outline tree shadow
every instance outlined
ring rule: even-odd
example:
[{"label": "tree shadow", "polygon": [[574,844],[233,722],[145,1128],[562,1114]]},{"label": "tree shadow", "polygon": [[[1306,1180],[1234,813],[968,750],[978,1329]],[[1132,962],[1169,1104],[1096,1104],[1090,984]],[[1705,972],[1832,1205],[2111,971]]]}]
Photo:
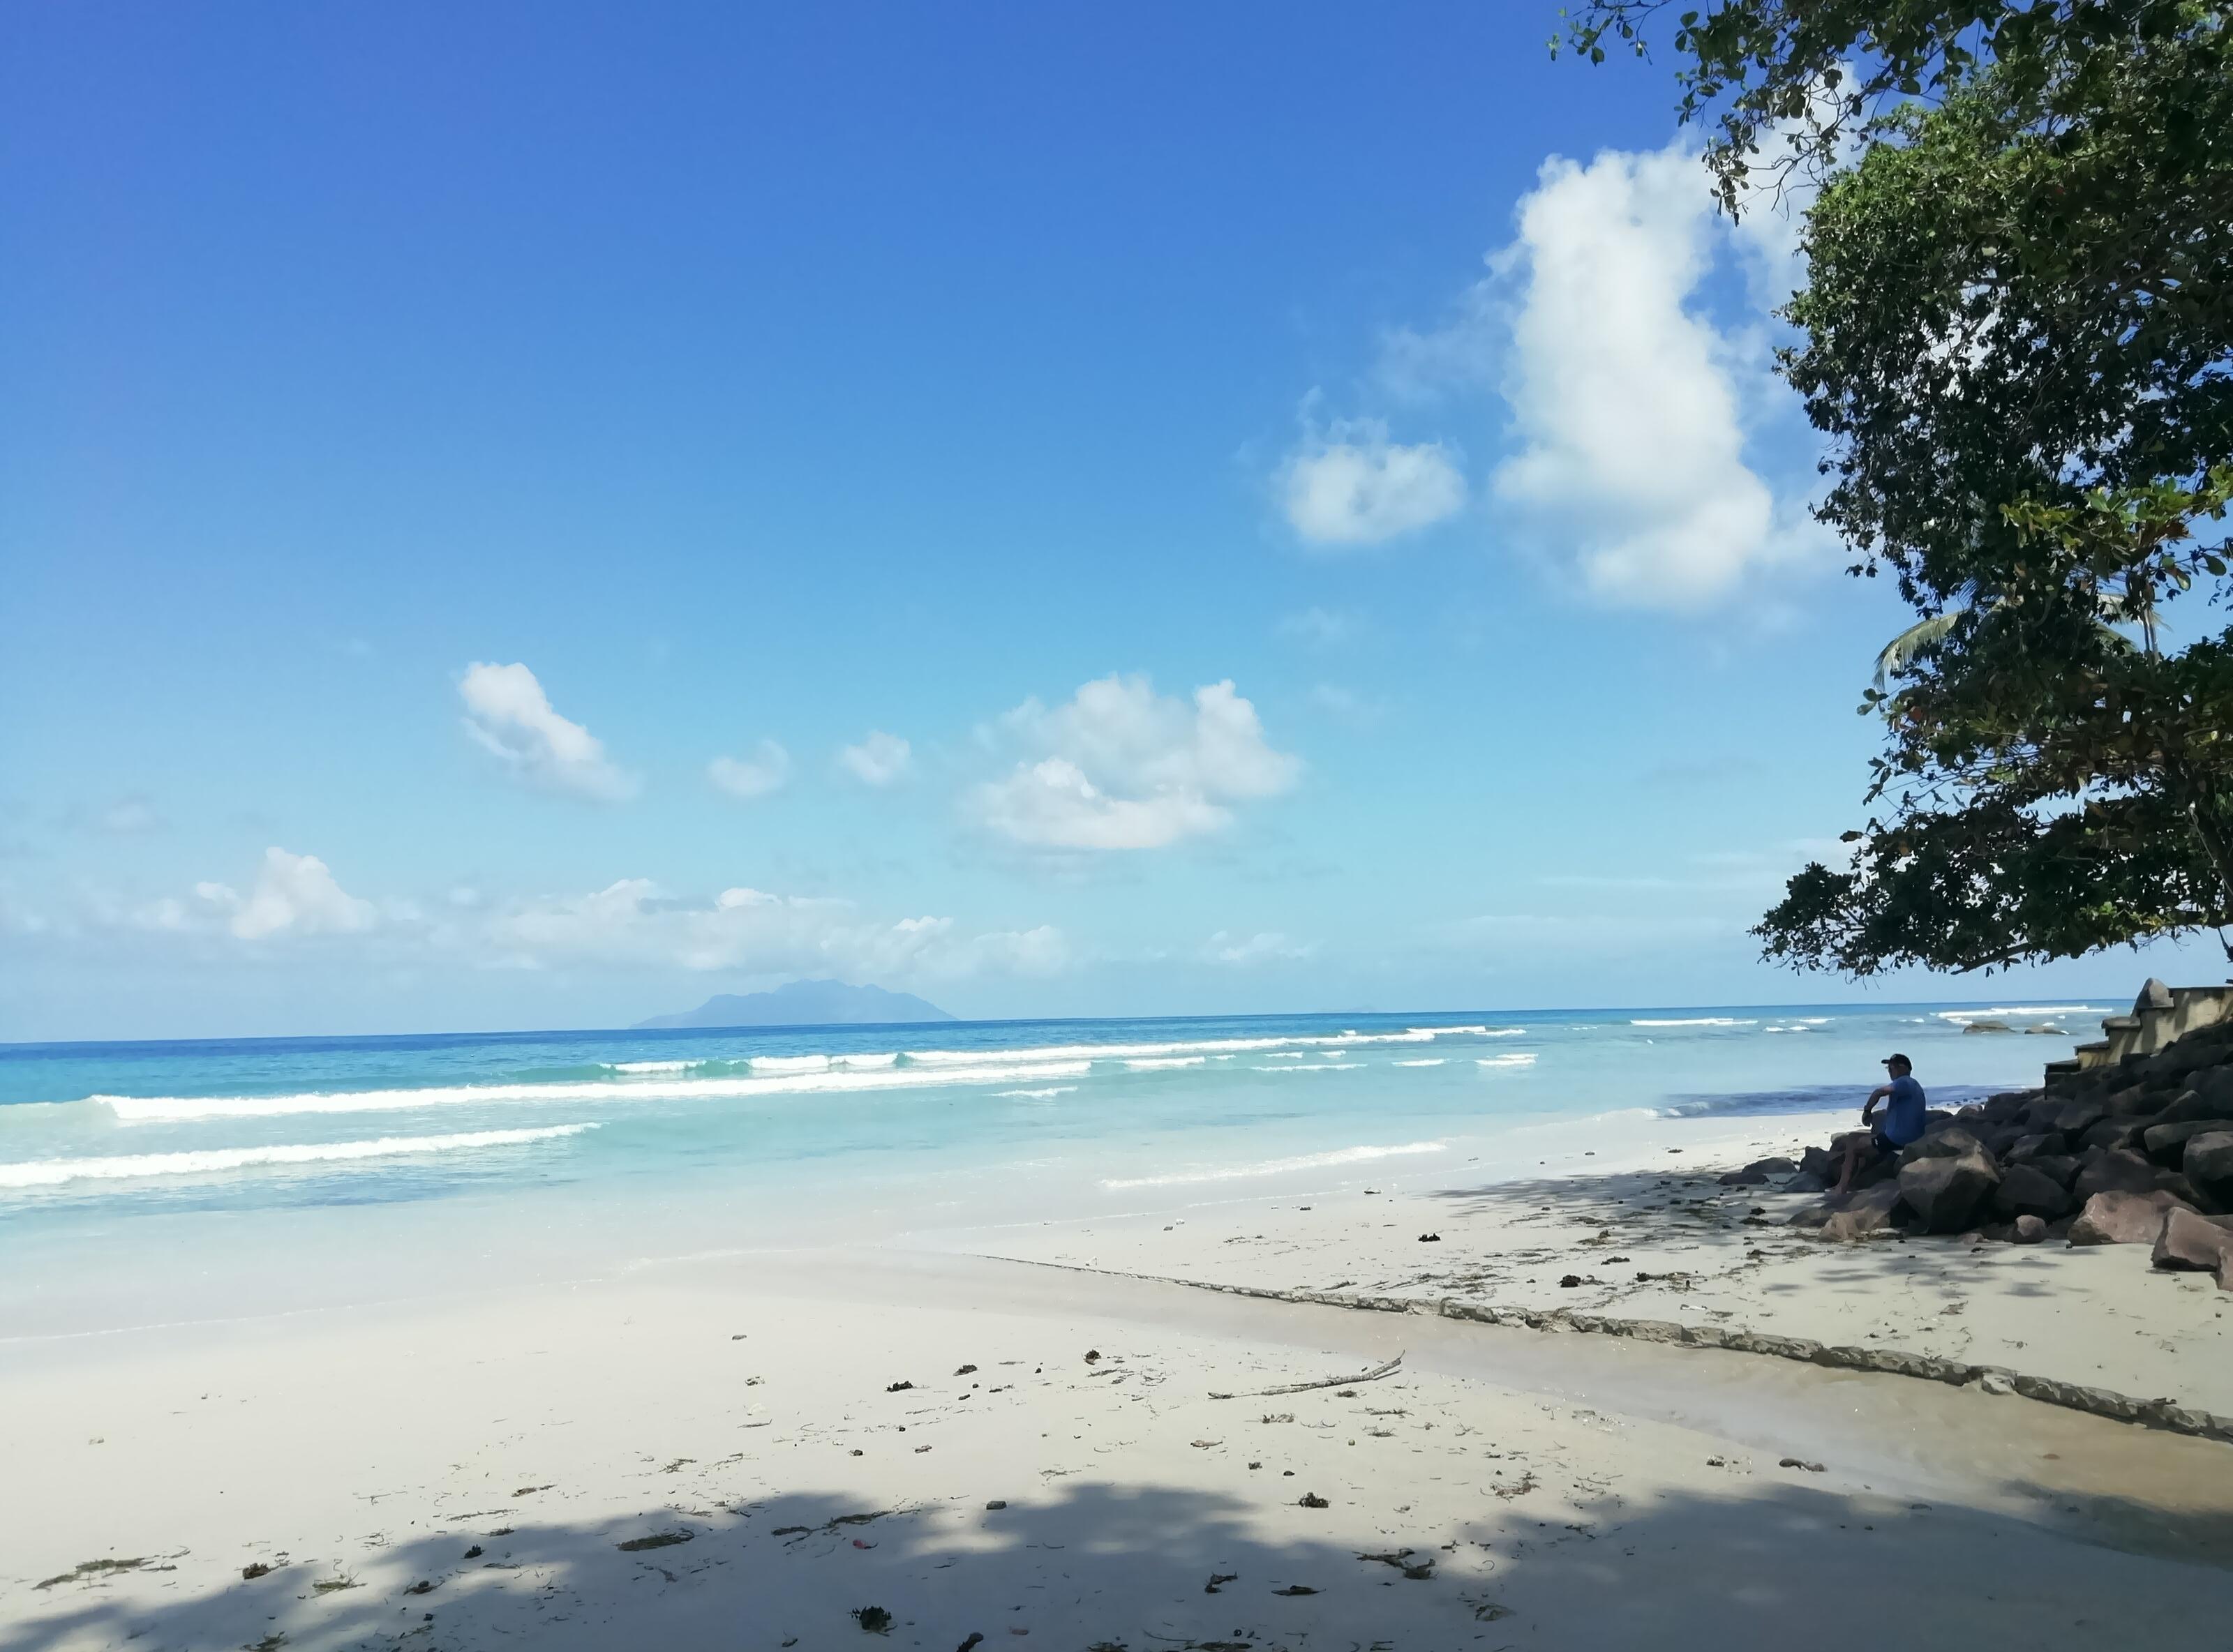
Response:
[{"label": "tree shadow", "polygon": [[[1274,1652],[1274,1649],[1771,1644],[1803,1623],[1809,1642],[1829,1649],[1878,1647],[1886,1629],[1879,1610],[1824,1610],[1866,1577],[1872,1599],[1895,1590],[1910,1636],[1924,1646],[2094,1646],[2101,1616],[2114,1610],[2121,1633],[2169,1647],[2213,1645],[2233,1604],[2233,1571],[2097,1547],[1977,1508],[1898,1503],[1732,1473],[1728,1487],[1631,1499],[1609,1490],[1562,1506],[1553,1521],[1485,1493],[1473,1514],[1410,1532],[1401,1512],[1300,1513],[1281,1495],[1258,1499],[1163,1486],[1078,1482],[999,1508],[951,1501],[880,1512],[809,1492],[709,1512],[649,1508],[634,1520],[448,1530],[367,1553],[355,1575],[304,1564],[247,1581],[181,1558],[171,1587],[150,1590],[146,1577],[56,1584],[29,1616],[0,1630],[4,1652],[66,1647],[235,1648],[734,1648],[1010,1645]],[[2233,1522],[2217,1515],[2196,1550],[2233,1562]],[[1314,1518],[1346,1538],[1276,1535]],[[2164,1510],[2113,1511],[2143,1528]]]}]

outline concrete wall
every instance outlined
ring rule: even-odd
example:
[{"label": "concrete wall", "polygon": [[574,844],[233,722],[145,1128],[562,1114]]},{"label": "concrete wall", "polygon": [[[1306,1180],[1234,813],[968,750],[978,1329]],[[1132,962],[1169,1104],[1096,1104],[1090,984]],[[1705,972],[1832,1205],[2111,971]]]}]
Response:
[{"label": "concrete wall", "polygon": [[2130,1013],[2102,1020],[2103,1039],[2078,1045],[2074,1060],[2047,1063],[2047,1079],[2115,1063],[2128,1055],[2149,1055],[2190,1032],[2233,1018],[2233,985],[2172,988],[2152,978],[2144,986]]}]

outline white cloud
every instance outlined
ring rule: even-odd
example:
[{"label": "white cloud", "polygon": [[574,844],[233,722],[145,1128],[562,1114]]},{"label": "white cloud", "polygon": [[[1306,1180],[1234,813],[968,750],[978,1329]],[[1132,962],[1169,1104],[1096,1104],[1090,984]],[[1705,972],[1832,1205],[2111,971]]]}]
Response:
[{"label": "white cloud", "polygon": [[1302,960],[1314,956],[1318,950],[1317,943],[1296,943],[1281,932],[1261,932],[1243,938],[1221,930],[1212,935],[1202,947],[1203,956],[1211,962],[1234,967],[1247,967],[1273,962]]},{"label": "white cloud", "polygon": [[889,786],[905,777],[911,766],[912,754],[909,741],[880,731],[872,731],[858,744],[842,747],[837,756],[840,765],[863,783],[874,787]]},{"label": "white cloud", "polygon": [[550,897],[518,903],[492,920],[485,937],[503,962],[536,968],[570,962],[719,971],[752,976],[835,974],[853,979],[944,979],[988,972],[1047,974],[1066,968],[1070,955],[1062,934],[1051,927],[962,935],[949,917],[923,916],[887,921],[866,918],[847,901],[781,895],[741,887],[726,889],[709,901],[673,899],[648,879],[631,877],[589,894]]},{"label": "white cloud", "polygon": [[[1521,449],[1495,472],[1495,493],[1547,542],[1571,548],[1586,588],[1605,601],[1676,608],[1708,602],[1758,569],[1801,556],[1820,536],[1794,502],[1780,503],[1746,460],[1746,409],[1772,393],[1757,341],[1726,335],[1689,307],[1723,237],[1697,153],[1681,141],[1655,153],[1602,153],[1585,167],[1554,156],[1541,167],[1538,187],[1520,202],[1518,239],[1492,262],[1519,287],[1505,385]],[[1762,214],[1745,244],[1765,264],[1778,233]]]},{"label": "white cloud", "polygon": [[[374,904],[344,892],[323,861],[273,846],[267,849],[255,883],[244,897],[227,885],[205,881],[193,891],[205,910],[217,916],[233,936],[247,941],[281,936],[354,933],[371,929],[378,920]],[[142,909],[136,918],[144,927],[184,930],[193,927],[193,911],[177,900],[165,899]]]},{"label": "white cloud", "polygon": [[969,810],[985,827],[1015,842],[1038,848],[1088,852],[1154,849],[1221,829],[1231,822],[1233,803],[1276,796],[1292,786],[1301,769],[1299,759],[1269,747],[1254,707],[1228,680],[1197,688],[1191,703],[1156,694],[1146,677],[1113,675],[1083,686],[1070,703],[1051,710],[1031,699],[1002,719],[1000,732],[1040,755],[1020,761],[1006,778],[980,785],[969,795]]},{"label": "white cloud", "polygon": [[1363,695],[1336,683],[1321,682],[1313,686],[1307,697],[1312,707],[1351,729],[1364,730],[1378,725],[1388,716],[1390,708],[1385,699]]},{"label": "white cloud", "polygon": [[787,751],[773,739],[762,739],[749,759],[717,756],[708,765],[708,779],[718,789],[737,798],[748,801],[771,795],[786,784],[792,765]]},{"label": "white cloud", "polygon": [[1277,625],[1280,634],[1320,647],[1331,647],[1349,641],[1358,628],[1358,617],[1351,612],[1314,606],[1283,615]]},{"label": "white cloud", "polygon": [[1446,519],[1464,507],[1468,487],[1454,454],[1439,441],[1410,445],[1392,442],[1383,422],[1370,420],[1337,422],[1324,431],[1312,428],[1283,466],[1278,480],[1282,507],[1291,526],[1303,540],[1322,546],[1357,546],[1377,543]]},{"label": "white cloud", "polygon": [[524,664],[500,665],[476,662],[467,667],[458,686],[466,708],[465,730],[477,742],[500,759],[518,779],[543,788],[600,801],[620,801],[634,795],[638,782],[609,762],[601,742],[584,727],[557,713],[534,673]]}]

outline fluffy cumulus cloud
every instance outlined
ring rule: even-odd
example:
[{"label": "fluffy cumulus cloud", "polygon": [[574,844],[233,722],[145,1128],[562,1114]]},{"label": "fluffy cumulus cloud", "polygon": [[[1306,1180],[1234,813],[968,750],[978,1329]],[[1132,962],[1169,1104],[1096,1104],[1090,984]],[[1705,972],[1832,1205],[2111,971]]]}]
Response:
[{"label": "fluffy cumulus cloud", "polygon": [[708,779],[719,790],[733,797],[747,801],[765,797],[780,790],[788,782],[792,764],[787,750],[773,739],[762,739],[748,759],[719,755],[708,765]]},{"label": "fluffy cumulus cloud", "polygon": [[1378,543],[1447,519],[1462,508],[1468,491],[1455,455],[1439,441],[1406,445],[1390,440],[1384,423],[1357,420],[1309,431],[1301,446],[1287,459],[1279,476],[1279,501],[1290,526],[1304,541],[1317,546],[1351,548]]},{"label": "fluffy cumulus cloud", "polygon": [[[1799,557],[1820,539],[1797,502],[1781,502],[1746,459],[1748,416],[1771,393],[1759,341],[1722,330],[1695,307],[1700,289],[1730,233],[1715,215],[1696,153],[1681,142],[1653,153],[1604,153],[1585,166],[1553,157],[1520,208],[1518,239],[1492,262],[1515,292],[1503,382],[1520,449],[1495,471],[1495,496],[1546,542],[1570,548],[1586,589],[1602,599],[1637,606],[1683,608],[1710,602],[1761,568]],[[1764,274],[1781,255],[1777,226],[1764,218],[1741,244],[1754,269]]]},{"label": "fluffy cumulus cloud", "polygon": [[1003,718],[993,738],[1022,745],[1029,752],[1006,777],[980,785],[968,795],[968,810],[983,827],[1011,841],[1036,849],[1092,852],[1156,849],[1221,830],[1231,823],[1234,803],[1278,796],[1295,784],[1300,761],[1270,746],[1254,707],[1228,680],[1197,688],[1190,702],[1156,693],[1146,677],[1113,675],[1081,686],[1070,703],[1051,709],[1032,699]]},{"label": "fluffy cumulus cloud", "polygon": [[909,741],[881,731],[872,731],[859,743],[841,747],[837,759],[842,769],[863,784],[880,788],[893,785],[906,777],[912,765],[912,751]]},{"label": "fluffy cumulus cloud", "polygon": [[283,936],[346,933],[372,929],[378,919],[374,905],[343,890],[325,862],[313,855],[297,855],[275,846],[267,849],[254,884],[244,895],[227,885],[206,881],[195,887],[196,907],[174,900],[160,901],[142,912],[140,921],[147,928],[184,930],[200,927],[199,920],[215,918],[236,939],[253,941]]},{"label": "fluffy cumulus cloud", "polygon": [[1070,952],[1060,933],[1051,928],[968,933],[947,917],[924,916],[883,921],[865,916],[847,901],[781,895],[742,887],[728,888],[709,901],[672,898],[650,880],[631,877],[587,894],[550,897],[518,903],[492,919],[485,937],[503,962],[531,968],[582,962],[606,966],[672,966],[759,976],[838,974],[852,979],[922,980],[957,979],[980,973],[1051,974],[1068,966]]},{"label": "fluffy cumulus cloud", "polygon": [[523,664],[501,665],[477,662],[468,667],[459,682],[467,733],[523,782],[543,789],[602,802],[618,802],[634,795],[638,783],[610,762],[601,742],[584,727],[557,712],[534,673]]}]

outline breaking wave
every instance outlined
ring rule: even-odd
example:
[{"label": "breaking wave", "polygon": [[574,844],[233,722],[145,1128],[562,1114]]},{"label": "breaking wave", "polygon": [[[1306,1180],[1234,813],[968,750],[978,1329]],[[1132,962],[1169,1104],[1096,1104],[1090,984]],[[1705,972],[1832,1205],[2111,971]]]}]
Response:
[{"label": "breaking wave", "polygon": [[570,1103],[634,1102],[652,1100],[721,1100],[785,1094],[831,1093],[1000,1083],[1025,1079],[1084,1076],[1090,1063],[1077,1061],[933,1070],[811,1070],[748,1077],[647,1079],[535,1084],[505,1083],[262,1096],[140,1097],[102,1095],[91,1098],[123,1122],[137,1122],[426,1109],[450,1106],[565,1101]]},{"label": "breaking wave", "polygon": [[585,1122],[549,1127],[316,1144],[295,1144],[0,1164],[0,1189],[57,1186],[77,1180],[118,1180],[213,1173],[269,1165],[294,1165],[418,1155],[518,1145],[576,1135],[598,1126]]}]

